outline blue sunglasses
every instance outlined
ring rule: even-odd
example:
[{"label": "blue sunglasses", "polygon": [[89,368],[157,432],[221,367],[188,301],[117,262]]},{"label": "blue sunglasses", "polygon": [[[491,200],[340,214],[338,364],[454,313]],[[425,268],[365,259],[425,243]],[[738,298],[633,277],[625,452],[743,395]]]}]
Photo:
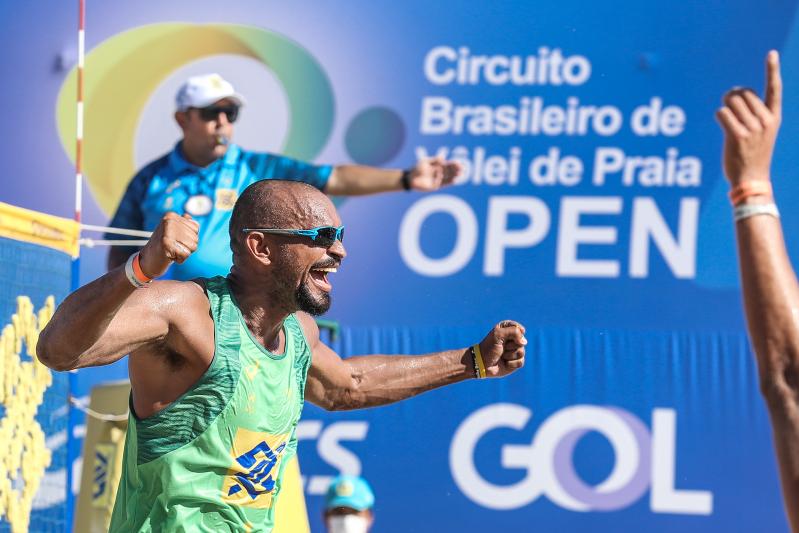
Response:
[{"label": "blue sunglasses", "polygon": [[336,240],[343,242],[344,232],[344,225],[338,227],[330,226],[324,226],[307,229],[291,229],[269,228],[244,228],[241,232],[260,232],[264,233],[308,237],[317,245],[327,248],[333,245]]}]

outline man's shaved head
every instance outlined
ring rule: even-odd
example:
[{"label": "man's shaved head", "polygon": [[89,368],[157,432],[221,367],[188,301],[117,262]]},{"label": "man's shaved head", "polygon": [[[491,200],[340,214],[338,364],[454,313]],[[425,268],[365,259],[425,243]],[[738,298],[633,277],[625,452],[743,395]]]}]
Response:
[{"label": "man's shaved head", "polygon": [[340,225],[340,220],[331,200],[316,188],[301,182],[274,180],[265,180],[254,183],[245,189],[236,203],[231,217],[230,234],[234,265],[230,276],[244,284],[259,286],[270,306],[292,313],[300,310],[316,316],[326,312],[330,306],[330,292],[332,288],[327,276],[338,268],[346,253],[342,242],[336,241],[329,245],[322,246],[306,236],[286,235],[263,232],[243,233],[244,228],[279,229],[310,229],[321,226]]},{"label": "man's shaved head", "polygon": [[311,185],[301,182],[282,180],[262,180],[254,183],[246,188],[238,199],[233,210],[229,227],[231,248],[235,256],[240,250],[240,246],[244,239],[243,228],[283,228],[308,229],[319,225],[323,221],[327,219],[331,203],[326,195]]}]

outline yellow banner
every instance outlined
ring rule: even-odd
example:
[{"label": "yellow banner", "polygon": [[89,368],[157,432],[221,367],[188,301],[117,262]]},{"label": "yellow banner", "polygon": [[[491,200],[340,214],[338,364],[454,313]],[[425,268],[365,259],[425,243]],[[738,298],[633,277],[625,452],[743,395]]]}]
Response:
[{"label": "yellow banner", "polygon": [[17,207],[12,205],[0,202],[0,237],[4,237],[48,247],[67,253],[73,257],[77,257],[79,252],[79,224],[73,220],[63,218]]},{"label": "yellow banner", "polygon": [[295,454],[287,465],[283,474],[281,494],[276,503],[274,533],[310,533],[310,528],[297,455]]},{"label": "yellow banner", "polygon": [[114,460],[118,447],[112,443],[97,443],[95,447],[92,492],[92,507],[104,509],[113,506],[113,500],[111,499],[112,487],[112,481],[117,482],[113,475],[113,470]]}]

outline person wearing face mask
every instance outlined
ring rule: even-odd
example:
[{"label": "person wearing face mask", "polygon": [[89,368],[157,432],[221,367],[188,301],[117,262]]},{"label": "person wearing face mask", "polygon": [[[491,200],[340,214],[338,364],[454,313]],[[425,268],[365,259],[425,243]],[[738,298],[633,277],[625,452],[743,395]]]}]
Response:
[{"label": "person wearing face mask", "polygon": [[324,522],[328,533],[367,533],[371,528],[374,521],[374,515],[373,510],[375,498],[371,488],[367,481],[361,477],[345,475],[340,475],[331,482],[326,494],[324,517]]},{"label": "person wearing face mask", "polygon": [[[226,274],[232,265],[232,258],[227,230],[233,207],[241,192],[254,182],[266,179],[279,179],[304,182],[330,195],[362,195],[393,191],[434,191],[453,182],[461,171],[460,164],[438,158],[421,159],[410,169],[382,169],[360,165],[316,165],[276,154],[249,151],[232,142],[234,126],[246,101],[230,83],[216,73],[190,77],[180,88],[176,96],[175,119],[182,131],[183,137],[170,152],[142,168],[131,181],[110,223],[113,228],[153,231],[167,212],[190,215],[200,226],[200,247],[185,263],[172,267],[170,278],[182,280]],[[111,247],[106,267],[111,270],[123,264],[138,249],[131,247]],[[119,239],[116,235],[108,234],[107,239]]]}]

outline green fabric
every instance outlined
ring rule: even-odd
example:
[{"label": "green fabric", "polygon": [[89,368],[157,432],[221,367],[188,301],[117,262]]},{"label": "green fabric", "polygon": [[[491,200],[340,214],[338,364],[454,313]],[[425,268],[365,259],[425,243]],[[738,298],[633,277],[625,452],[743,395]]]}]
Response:
[{"label": "green fabric", "polygon": [[[137,451],[137,463],[141,465],[155,459],[192,441],[205,431],[224,408],[231,397],[238,383],[240,372],[240,363],[238,353],[241,344],[238,335],[227,336],[223,335],[223,342],[217,343],[212,364],[198,382],[176,401],[157,413],[143,420],[136,417]],[[223,326],[219,331],[234,331],[238,320],[231,305],[225,309],[220,309],[219,321]],[[135,417],[131,395],[130,412]],[[212,302],[216,299],[218,305],[218,297],[210,296]]]},{"label": "green fabric", "polygon": [[229,290],[226,277],[208,279],[206,289],[215,326],[215,358],[203,377],[188,391],[166,409],[141,421],[131,411],[123,461],[123,470],[110,528],[111,532],[124,531],[269,531],[273,528],[275,504],[285,466],[297,450],[295,430],[303,407],[304,388],[311,357],[300,323],[293,314],[283,322],[286,342],[284,354],[273,354],[254,341]]}]

